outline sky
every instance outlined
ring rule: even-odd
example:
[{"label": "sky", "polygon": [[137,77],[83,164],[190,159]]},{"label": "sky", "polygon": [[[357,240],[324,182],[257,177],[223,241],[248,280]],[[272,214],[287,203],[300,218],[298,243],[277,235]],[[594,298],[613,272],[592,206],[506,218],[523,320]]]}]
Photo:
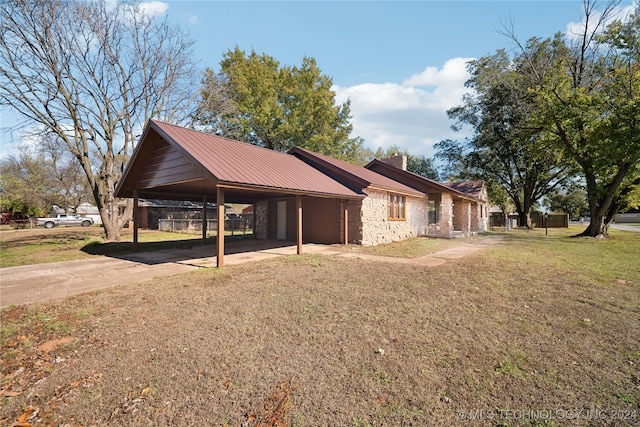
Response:
[{"label": "sky", "polygon": [[[460,139],[470,135],[470,128],[455,133],[450,127],[455,123],[447,117],[446,111],[460,104],[464,93],[469,91],[463,86],[468,77],[466,61],[494,53],[498,49],[514,50],[514,43],[504,34],[505,28],[512,28],[518,39],[524,42],[531,37],[549,37],[558,32],[571,31],[584,15],[582,0],[494,1],[472,0],[354,1],[241,1],[186,0],[182,1],[152,1],[145,4],[147,12],[167,19],[185,30],[194,41],[193,52],[202,67],[218,71],[224,53],[237,47],[249,54],[252,50],[273,57],[283,65],[300,65],[304,57],[313,57],[323,74],[332,79],[337,104],[351,100],[353,136],[363,137],[365,147],[373,150],[395,146],[408,150],[410,154],[431,157],[435,154],[433,144],[445,139]],[[1,133],[0,158],[11,149],[16,134]],[[3,109],[0,126],[11,122],[11,115]],[[630,6],[633,0],[623,0],[621,6]]]}]

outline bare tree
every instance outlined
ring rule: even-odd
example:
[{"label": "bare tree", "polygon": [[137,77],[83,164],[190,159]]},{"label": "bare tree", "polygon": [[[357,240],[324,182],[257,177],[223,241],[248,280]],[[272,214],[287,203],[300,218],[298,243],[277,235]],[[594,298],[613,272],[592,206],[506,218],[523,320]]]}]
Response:
[{"label": "bare tree", "polygon": [[140,4],[132,2],[116,3],[99,0],[90,2],[78,0],[4,0],[0,5],[0,105],[10,107],[22,117],[22,124],[34,126],[57,136],[63,145],[81,165],[100,213],[108,240],[119,240],[122,227],[132,216],[132,202],[127,202],[125,209],[119,211],[115,188],[139,134],[150,117],[179,123],[193,107],[195,91],[191,87],[197,72],[190,51],[192,43],[181,30],[144,12]]}]

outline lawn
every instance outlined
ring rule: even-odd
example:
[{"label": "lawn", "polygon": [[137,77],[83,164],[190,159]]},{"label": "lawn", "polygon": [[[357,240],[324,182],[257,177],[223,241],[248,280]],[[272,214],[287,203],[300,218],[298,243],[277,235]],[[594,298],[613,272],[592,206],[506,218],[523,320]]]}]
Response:
[{"label": "lawn", "polygon": [[[104,237],[104,230],[98,226],[86,228],[82,227],[59,227],[52,229],[37,228],[28,230],[0,230],[0,267],[9,267],[88,258],[98,255],[105,255],[109,256],[133,253],[133,238],[132,231],[124,229],[121,242],[105,242]],[[202,238],[194,234],[171,232],[162,232],[155,230],[139,230],[138,245],[138,252],[180,248],[189,248],[202,244]],[[225,239],[229,241],[247,238],[252,238],[251,234],[244,235],[236,231],[234,236],[227,230]],[[206,244],[215,244],[216,237],[207,236]]]},{"label": "lawn", "polygon": [[[568,237],[575,230],[495,233],[501,242],[460,260],[429,268],[323,255],[296,256],[191,273],[85,294],[46,304],[10,307],[2,311],[0,423],[6,426],[18,421],[39,425],[185,426],[202,425],[380,426],[425,425],[529,426],[534,425],[640,425],[640,234],[613,231],[607,240]],[[379,253],[404,251],[414,257],[434,251],[425,238],[375,249]]]}]

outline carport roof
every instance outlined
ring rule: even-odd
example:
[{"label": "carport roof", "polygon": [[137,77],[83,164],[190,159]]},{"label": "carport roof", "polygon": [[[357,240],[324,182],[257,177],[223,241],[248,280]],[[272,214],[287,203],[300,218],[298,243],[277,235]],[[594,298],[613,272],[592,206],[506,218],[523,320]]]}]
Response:
[{"label": "carport roof", "polygon": [[225,187],[227,202],[240,201],[285,194],[298,194],[336,198],[361,198],[365,196],[350,189],[294,156],[249,144],[155,120],[150,120],[126,168],[116,191],[117,197],[132,197],[134,188],[138,190],[140,197],[191,200],[199,200],[205,195],[215,197],[217,187]]}]

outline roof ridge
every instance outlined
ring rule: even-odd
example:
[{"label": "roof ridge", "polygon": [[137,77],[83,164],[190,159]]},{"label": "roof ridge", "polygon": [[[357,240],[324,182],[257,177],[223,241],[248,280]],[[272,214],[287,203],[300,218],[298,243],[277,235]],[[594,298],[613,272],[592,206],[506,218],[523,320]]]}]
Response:
[{"label": "roof ridge", "polygon": [[223,136],[188,127],[185,127],[167,122],[160,120],[154,119],[150,120],[161,125],[165,125],[174,127],[179,129],[197,133],[208,137],[220,139],[236,144],[241,144],[246,145],[271,152],[286,155],[290,155],[286,152],[270,149],[266,147],[248,142],[230,138]]}]

